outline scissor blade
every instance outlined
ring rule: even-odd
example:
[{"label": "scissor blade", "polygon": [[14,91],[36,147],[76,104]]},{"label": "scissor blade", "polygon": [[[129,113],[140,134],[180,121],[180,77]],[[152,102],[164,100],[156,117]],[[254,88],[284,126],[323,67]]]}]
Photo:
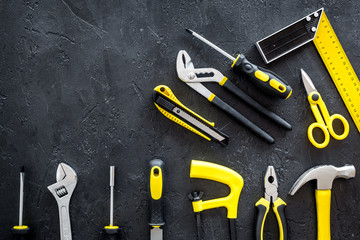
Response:
[{"label": "scissor blade", "polygon": [[305,87],[307,94],[308,95],[310,95],[311,92],[317,91],[313,83],[307,73],[302,69],[301,70],[301,74],[303,83]]}]

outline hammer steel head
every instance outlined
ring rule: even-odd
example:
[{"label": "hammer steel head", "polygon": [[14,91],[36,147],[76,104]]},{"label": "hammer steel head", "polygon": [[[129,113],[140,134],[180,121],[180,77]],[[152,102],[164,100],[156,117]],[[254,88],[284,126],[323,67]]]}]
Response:
[{"label": "hammer steel head", "polygon": [[330,190],[332,187],[333,180],[337,178],[345,178],[347,179],[355,177],[356,171],[354,165],[346,165],[342,167],[335,167],[331,165],[321,165],[312,168],[303,173],[294,184],[289,192],[290,195],[294,195],[303,185],[309,181],[317,179],[317,190]]}]

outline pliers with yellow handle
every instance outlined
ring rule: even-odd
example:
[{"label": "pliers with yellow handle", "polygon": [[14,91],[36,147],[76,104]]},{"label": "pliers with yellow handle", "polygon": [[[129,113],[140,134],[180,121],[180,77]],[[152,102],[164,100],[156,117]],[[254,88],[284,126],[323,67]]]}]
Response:
[{"label": "pliers with yellow handle", "polygon": [[264,198],[261,198],[255,205],[258,210],[258,216],[256,224],[256,240],[263,240],[263,233],[265,221],[270,208],[271,202],[273,205],[273,210],[276,216],[277,221],[278,221],[280,240],[287,240],[287,226],[286,222],[285,211],[286,203],[280,198],[278,198],[278,183],[275,171],[273,166],[268,166],[265,176],[264,181],[264,185],[265,189]]}]

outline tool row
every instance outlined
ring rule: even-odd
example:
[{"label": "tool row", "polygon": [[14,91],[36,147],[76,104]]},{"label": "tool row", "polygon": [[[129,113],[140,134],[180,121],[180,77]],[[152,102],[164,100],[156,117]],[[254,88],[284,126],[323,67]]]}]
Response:
[{"label": "tool row", "polygon": [[[203,83],[214,82],[223,87],[253,108],[280,126],[287,130],[291,130],[292,126],[286,121],[276,114],[266,108],[239,88],[220,72],[213,68],[195,68],[191,58],[185,50],[180,50],[177,56],[176,63],[176,69],[179,79],[185,83],[213,104],[225,112],[254,133],[269,143],[274,143],[274,138],[227,103],[213,93],[203,85]],[[210,141],[213,140],[218,142],[223,145],[227,145],[229,141],[229,136],[215,128],[214,123],[207,120],[188,108],[179,101],[169,87],[164,85],[160,85],[154,88],[153,98],[156,106],[166,117]],[[301,77],[306,90],[311,109],[317,121],[308,127],[308,138],[313,145],[318,148],[323,148],[327,146],[330,140],[330,135],[339,140],[345,139],[349,133],[349,125],[346,119],[340,114],[336,114],[330,115],[324,102],[320,94],[316,89],[312,81],[305,71],[301,69]],[[209,45],[233,61],[232,67],[240,72],[244,72],[249,79],[267,92],[280,97],[287,98],[291,95],[292,91],[291,87],[281,78],[276,74],[252,64],[241,54],[236,59],[198,34],[191,30],[186,29],[191,34]],[[338,131],[334,131],[334,124],[335,120],[340,120],[341,125]],[[323,141],[319,135],[314,136],[315,129],[319,129],[323,134]],[[342,131],[341,135],[336,132]]]},{"label": "tool row", "polygon": [[[215,199],[203,200],[204,192],[192,192],[188,196],[192,203],[193,210],[196,214],[197,232],[197,239],[202,240],[201,219],[200,212],[205,210],[223,207],[227,208],[227,218],[229,219],[230,239],[233,240],[237,239],[235,222],[238,212],[238,204],[240,196],[244,183],[242,176],[233,170],[224,166],[204,161],[192,160],[190,171],[190,178],[197,178],[210,180],[222,183],[228,186],[231,189],[229,195]],[[307,182],[313,180],[317,180],[317,188],[315,192],[317,209],[318,229],[318,239],[330,239],[330,214],[331,192],[333,180],[337,178],[351,178],[355,177],[355,167],[352,165],[346,165],[338,168],[331,165],[321,165],[310,169],[301,175],[291,188],[288,194],[293,195]],[[278,182],[274,167],[268,165],[264,180],[264,197],[257,201],[255,205],[258,210],[258,214],[255,233],[257,240],[263,239],[263,231],[266,217],[271,205],[278,221],[280,240],[286,240],[288,235],[285,213],[286,204],[278,195]],[[72,238],[69,206],[71,197],[77,184],[77,175],[73,168],[64,163],[60,163],[57,168],[56,177],[57,182],[49,186],[48,189],[53,195],[56,200],[58,205],[60,224],[60,240],[71,240]],[[163,207],[165,175],[164,166],[164,162],[159,159],[150,160],[149,183],[150,209],[150,215],[149,226],[151,227],[150,234],[150,240],[163,240],[163,227],[165,224]],[[104,227],[104,239],[119,239],[120,231],[119,227],[114,224],[113,216],[115,176],[115,166],[110,166],[110,221],[109,225]],[[20,172],[20,192],[19,215],[19,225],[13,227],[13,232],[17,240],[25,239],[30,230],[29,226],[23,225],[23,209],[24,181],[25,171],[23,167]]]}]

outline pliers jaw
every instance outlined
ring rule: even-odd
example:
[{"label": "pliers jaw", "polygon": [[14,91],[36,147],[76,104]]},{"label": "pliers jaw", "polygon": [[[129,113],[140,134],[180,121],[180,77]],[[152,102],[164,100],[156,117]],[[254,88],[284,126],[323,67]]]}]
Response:
[{"label": "pliers jaw", "polygon": [[265,176],[264,181],[264,187],[265,189],[264,198],[271,203],[275,202],[277,200],[278,196],[278,183],[277,178],[274,167],[272,166],[268,166]]},{"label": "pliers jaw", "polygon": [[224,77],[218,70],[211,68],[205,68],[195,69],[195,68],[189,55],[185,50],[180,50],[177,57],[176,66],[178,77],[184,82],[208,100],[214,94],[206,88],[201,82],[215,82],[219,83]]},{"label": "pliers jaw", "polygon": [[271,204],[277,220],[278,221],[280,240],[287,240],[287,225],[286,221],[285,212],[286,203],[280,198],[278,198],[278,183],[274,167],[272,166],[268,166],[265,176],[264,180],[265,194],[264,198],[261,198],[255,205],[258,209],[258,215],[256,223],[256,240],[263,240],[263,233],[265,221],[267,215],[271,207]]},{"label": "pliers jaw", "polygon": [[217,70],[213,68],[195,68],[189,55],[185,50],[180,50],[177,57],[177,62],[176,66],[178,75],[180,79],[186,83],[192,83],[211,82],[215,82],[219,83],[224,77],[224,75],[220,72]]}]

